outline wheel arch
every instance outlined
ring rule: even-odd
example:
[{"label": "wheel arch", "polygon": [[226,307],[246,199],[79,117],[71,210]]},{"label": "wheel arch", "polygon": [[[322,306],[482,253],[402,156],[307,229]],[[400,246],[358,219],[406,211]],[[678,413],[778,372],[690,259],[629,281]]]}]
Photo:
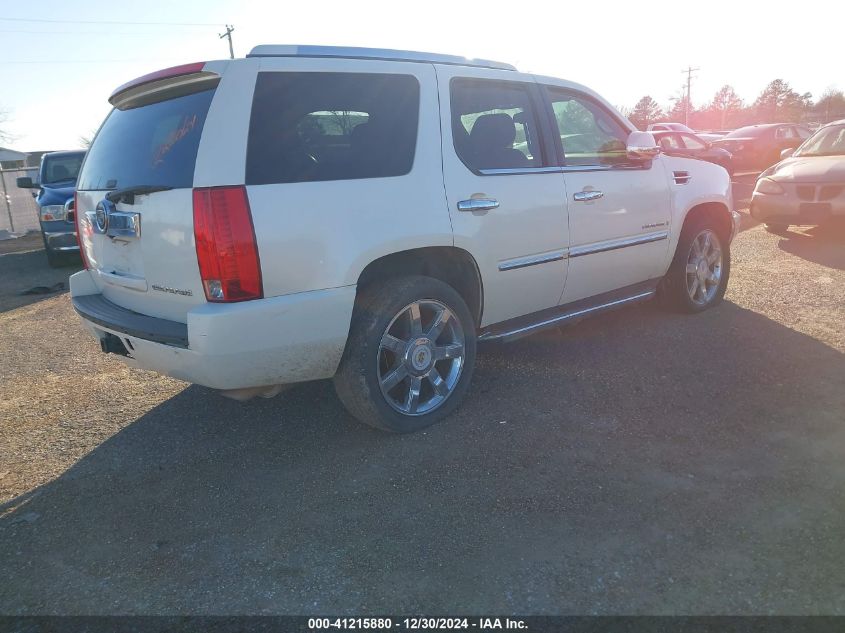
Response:
[{"label": "wheel arch", "polygon": [[700,217],[712,217],[720,236],[727,245],[729,243],[733,228],[733,219],[731,211],[726,203],[720,200],[700,202],[690,207],[684,215],[681,228],[682,233],[690,222]]},{"label": "wheel arch", "polygon": [[357,280],[357,294],[375,282],[389,278],[412,275],[422,275],[438,279],[454,288],[466,302],[475,320],[476,328],[480,325],[483,312],[483,284],[478,264],[468,251],[454,246],[430,246],[393,252],[373,260],[364,267]]}]

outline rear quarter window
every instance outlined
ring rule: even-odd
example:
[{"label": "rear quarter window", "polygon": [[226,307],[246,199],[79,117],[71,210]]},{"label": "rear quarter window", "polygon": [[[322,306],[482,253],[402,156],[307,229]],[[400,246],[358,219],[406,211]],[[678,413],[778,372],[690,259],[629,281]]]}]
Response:
[{"label": "rear quarter window", "polygon": [[258,74],[250,121],[246,169],[246,184],[251,185],[401,176],[411,171],[415,153],[420,101],[418,80],[410,75],[363,73],[285,72],[263,72]]},{"label": "rear quarter window", "polygon": [[176,188],[192,188],[198,147],[207,113],[215,91],[211,89],[126,110],[113,109],[99,131],[89,151],[81,172],[78,188],[82,190],[99,190],[131,187],[140,185],[165,186]]}]

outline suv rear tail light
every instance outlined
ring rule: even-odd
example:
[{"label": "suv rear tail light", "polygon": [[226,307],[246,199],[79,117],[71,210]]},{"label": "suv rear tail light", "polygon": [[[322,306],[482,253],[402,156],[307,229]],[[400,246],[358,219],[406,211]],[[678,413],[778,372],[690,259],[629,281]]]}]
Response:
[{"label": "suv rear tail light", "polygon": [[81,218],[82,215],[79,210],[78,198],[78,194],[74,192],[74,199],[73,204],[75,228],[76,228],[77,240],[83,265],[86,270],[91,268],[89,261],[88,250],[92,245],[91,241],[93,230],[87,217]]},{"label": "suv rear tail light", "polygon": [[263,292],[259,257],[247,194],[245,186],[218,187],[193,189],[194,230],[199,268],[207,300],[211,302],[234,302],[262,298]]}]

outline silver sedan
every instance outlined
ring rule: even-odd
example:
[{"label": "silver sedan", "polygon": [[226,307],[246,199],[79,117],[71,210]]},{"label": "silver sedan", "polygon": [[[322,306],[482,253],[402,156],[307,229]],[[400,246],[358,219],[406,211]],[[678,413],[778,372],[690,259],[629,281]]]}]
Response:
[{"label": "silver sedan", "polygon": [[791,225],[818,225],[836,217],[845,218],[845,119],[823,126],[794,151],[784,149],[783,160],[760,174],[757,180],[750,207],[751,216],[765,223],[767,228],[775,232],[784,231]]}]

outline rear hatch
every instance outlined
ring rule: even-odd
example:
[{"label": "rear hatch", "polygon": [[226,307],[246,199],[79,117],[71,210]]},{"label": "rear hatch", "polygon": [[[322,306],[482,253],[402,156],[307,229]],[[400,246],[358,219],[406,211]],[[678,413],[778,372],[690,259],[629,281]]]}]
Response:
[{"label": "rear hatch", "polygon": [[220,76],[202,70],[202,64],[196,64],[142,78],[118,89],[110,100],[115,106],[94,139],[80,174],[77,192],[77,220],[86,264],[105,298],[118,305],[140,313],[185,323],[190,309],[206,301],[198,265],[193,228],[193,182],[198,150],[206,117]]}]

